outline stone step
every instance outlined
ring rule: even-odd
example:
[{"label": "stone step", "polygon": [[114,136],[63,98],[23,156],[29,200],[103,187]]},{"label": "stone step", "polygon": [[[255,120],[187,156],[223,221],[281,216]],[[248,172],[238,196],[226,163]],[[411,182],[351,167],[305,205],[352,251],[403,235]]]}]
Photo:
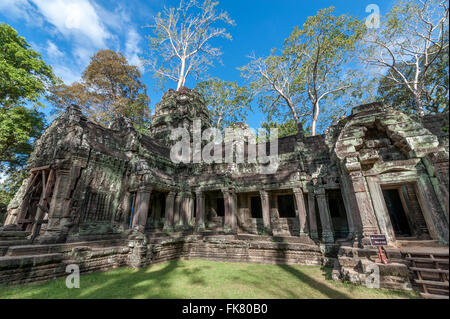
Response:
[{"label": "stone step", "polygon": [[417,284],[436,286],[445,287],[449,287],[449,282],[447,281],[438,281],[424,280],[420,280],[416,279],[415,282]]},{"label": "stone step", "polygon": [[426,299],[449,299],[449,296],[441,295],[426,293],[421,293],[421,296]]},{"label": "stone step", "polygon": [[21,239],[15,238],[17,239],[9,240],[0,240],[0,246],[15,246],[26,245],[31,244],[31,240],[25,239]]},{"label": "stone step", "polygon": [[30,234],[30,232],[20,231],[1,231],[0,234],[0,240],[7,240],[12,239],[10,240],[16,239],[20,239],[28,237]]},{"label": "stone step", "polygon": [[397,240],[396,243],[397,244],[399,248],[410,247],[446,247],[437,240],[418,240],[414,239],[416,240]]},{"label": "stone step", "polygon": [[426,268],[410,267],[410,270],[415,271],[425,272],[434,273],[438,273],[449,274],[449,270],[436,269],[430,268]]},{"label": "stone step", "polygon": [[98,248],[110,247],[114,245],[121,246],[125,245],[125,241],[119,240],[103,240],[105,241],[83,242],[79,242],[58,244],[38,245],[29,245],[13,246],[8,248],[6,252],[5,256],[11,257],[16,256],[23,256],[40,255],[56,253],[66,253],[72,251],[73,248],[81,247]]},{"label": "stone step", "polygon": [[412,261],[424,263],[432,263],[437,262],[443,264],[449,264],[449,260],[447,259],[435,259],[431,258],[413,257],[406,257],[405,259],[409,261]]},{"label": "stone step", "polygon": [[0,257],[0,270],[7,269],[15,268],[16,269],[22,267],[42,265],[43,264],[57,263],[63,260],[63,254],[56,253],[54,254],[33,255],[21,256],[15,256],[11,257],[7,256]]}]

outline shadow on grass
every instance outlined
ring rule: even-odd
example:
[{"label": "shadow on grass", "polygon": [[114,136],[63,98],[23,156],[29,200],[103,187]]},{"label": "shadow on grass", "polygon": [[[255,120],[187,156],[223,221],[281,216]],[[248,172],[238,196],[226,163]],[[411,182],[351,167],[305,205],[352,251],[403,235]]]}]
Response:
[{"label": "shadow on grass", "polygon": [[[29,298],[83,298],[87,299],[110,298],[114,299],[133,298],[167,299],[182,298],[245,298],[252,299],[275,298],[322,298],[343,299],[352,298],[363,293],[369,295],[360,287],[338,283],[336,288],[325,282],[321,279],[331,280],[331,269],[326,267],[318,268],[313,270],[299,269],[295,266],[285,265],[265,265],[219,262],[212,264],[200,260],[194,261],[174,260],[163,264],[157,264],[145,269],[138,269],[123,268],[112,271],[81,276],[81,289],[67,289],[63,279],[40,285],[13,287],[8,291],[0,291],[0,299],[6,297]],[[411,294],[401,291],[383,292],[379,293],[373,292],[379,295],[406,297],[411,298]]]},{"label": "shadow on grass", "polygon": [[[409,298],[407,299],[414,298],[421,299],[421,298],[417,292],[406,291],[400,290],[387,290],[383,289],[382,291],[386,291],[386,295],[395,296],[395,297],[404,298]],[[324,276],[325,280],[332,281],[333,281],[332,276],[332,267],[323,266],[322,265],[321,270]],[[362,286],[360,286],[354,285],[349,282],[344,282],[346,283],[342,283],[350,293],[354,292],[357,290],[361,289]]]},{"label": "shadow on grass", "polygon": [[319,292],[329,298],[334,299],[349,299],[350,297],[346,294],[345,294],[326,285],[307,275],[295,268],[291,266],[287,265],[279,265],[280,268],[294,276],[303,283],[307,285],[311,288]]}]

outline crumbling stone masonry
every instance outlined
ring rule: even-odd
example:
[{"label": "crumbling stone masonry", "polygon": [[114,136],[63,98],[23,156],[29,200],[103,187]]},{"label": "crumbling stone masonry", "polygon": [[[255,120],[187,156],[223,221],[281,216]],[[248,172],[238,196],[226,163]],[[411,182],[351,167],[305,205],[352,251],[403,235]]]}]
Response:
[{"label": "crumbling stone masonry", "polygon": [[373,263],[376,253],[369,240],[371,234],[386,234],[395,264],[384,266],[382,273],[386,287],[396,288],[409,286],[408,263],[403,259],[405,249],[419,245],[448,248],[449,187],[448,174],[448,118],[430,115],[421,120],[377,103],[356,107],[351,114],[330,127],[324,135],[304,138],[303,133],[278,139],[279,167],[275,174],[261,174],[260,164],[251,163],[235,164],[218,163],[176,164],[170,160],[170,130],[180,127],[191,129],[194,119],[200,119],[202,130],[211,126],[203,98],[199,93],[184,88],[178,92],[169,90],[156,107],[149,136],[139,134],[126,119],[119,119],[106,129],[87,120],[75,104],[50,125],[36,145],[28,165],[30,173],[8,208],[5,226],[0,231],[0,283],[19,283],[45,280],[64,275],[65,264],[79,263],[83,272],[111,269],[125,265],[140,267],[181,257],[268,263],[317,264],[334,265],[333,277],[363,281],[367,264]]}]

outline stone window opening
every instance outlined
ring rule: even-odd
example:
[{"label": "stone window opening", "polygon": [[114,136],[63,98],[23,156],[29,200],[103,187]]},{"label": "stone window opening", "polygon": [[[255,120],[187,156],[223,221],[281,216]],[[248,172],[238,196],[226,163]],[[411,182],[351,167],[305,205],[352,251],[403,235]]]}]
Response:
[{"label": "stone window opening", "polygon": [[216,211],[217,217],[224,217],[225,215],[225,207],[224,198],[221,197],[216,199]]},{"label": "stone window opening", "polygon": [[91,189],[88,189],[87,193],[85,209],[83,214],[81,220],[85,222],[88,221],[107,221],[111,219],[110,205],[109,196],[104,193],[92,191]]},{"label": "stone window opening", "polygon": [[296,216],[296,210],[295,206],[294,197],[291,193],[287,195],[278,195],[277,198],[277,204],[279,216],[281,218],[295,218]]},{"label": "stone window opening", "polygon": [[251,217],[254,219],[261,219],[263,218],[262,213],[262,205],[260,196],[251,196],[250,199],[250,207]]}]

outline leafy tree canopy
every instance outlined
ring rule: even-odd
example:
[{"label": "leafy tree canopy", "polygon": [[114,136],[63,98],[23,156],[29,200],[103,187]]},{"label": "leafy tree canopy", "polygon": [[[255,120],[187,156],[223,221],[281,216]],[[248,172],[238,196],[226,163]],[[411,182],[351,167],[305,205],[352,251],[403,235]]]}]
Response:
[{"label": "leafy tree canopy", "polygon": [[109,50],[102,50],[93,56],[89,65],[84,71],[80,82],[76,82],[71,85],[60,84],[52,87],[50,99],[55,106],[59,109],[64,109],[71,104],[76,104],[80,106],[85,115],[98,124],[107,126],[115,119],[119,117],[125,117],[131,119],[138,130],[145,130],[150,118],[150,111],[149,106],[150,100],[147,95],[146,87],[142,80],[142,76],[139,70],[136,66],[129,65],[127,59],[120,53]]},{"label": "leafy tree canopy", "polygon": [[222,131],[233,123],[242,122],[246,117],[248,111],[251,111],[251,105],[252,97],[248,88],[244,86],[239,86],[236,82],[226,81],[215,78],[197,84],[196,90],[202,94],[206,101],[207,106],[211,116],[214,127]]},{"label": "leafy tree canopy", "polygon": [[31,49],[29,45],[24,38],[18,35],[17,31],[10,26],[4,23],[0,23],[0,104],[3,110],[27,102],[31,102],[39,106],[43,106],[38,101],[46,91],[47,87],[55,83],[55,76],[53,75],[52,68],[43,61],[40,54]]}]

